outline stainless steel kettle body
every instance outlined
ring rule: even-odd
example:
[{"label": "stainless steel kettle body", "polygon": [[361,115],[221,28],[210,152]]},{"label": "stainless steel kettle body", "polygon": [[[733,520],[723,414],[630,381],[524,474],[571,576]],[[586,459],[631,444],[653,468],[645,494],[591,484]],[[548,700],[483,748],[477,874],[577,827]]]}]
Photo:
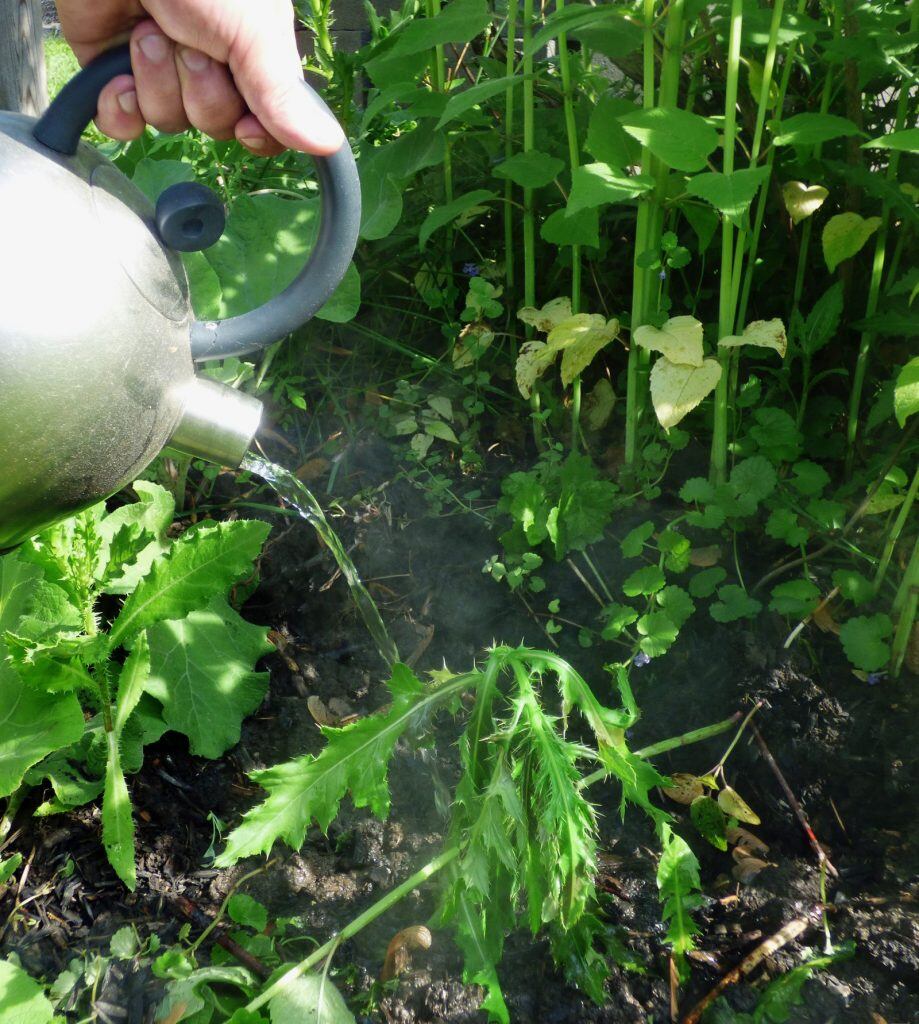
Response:
[{"label": "stainless steel kettle body", "polygon": [[0,550],[14,546],[44,527],[110,495],[135,478],[167,445],[213,462],[238,466],[256,433],[262,406],[254,398],[194,374],[194,362],[254,351],[289,333],[312,316],[337,287],[353,255],[360,218],[359,182],[349,147],[315,162],[323,201],[319,237],[305,269],[285,291],[258,310],[225,321],[197,323],[191,311],[184,268],[175,249],[190,250],[213,244],[223,229],[223,211],[218,199],[200,185],[172,186],[154,207],[130,181],[97,151],[78,140],[94,113],[100,90],[112,77],[131,71],[127,47],[119,47],[94,61],[65,88],[41,120],[0,111]]}]

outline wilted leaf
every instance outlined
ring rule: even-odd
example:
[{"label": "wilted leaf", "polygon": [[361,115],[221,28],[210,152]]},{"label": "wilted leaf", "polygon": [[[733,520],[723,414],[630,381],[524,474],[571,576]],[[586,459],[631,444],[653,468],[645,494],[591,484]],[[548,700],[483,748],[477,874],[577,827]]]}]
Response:
[{"label": "wilted leaf", "polygon": [[490,346],[494,339],[494,331],[485,323],[470,323],[463,327],[452,351],[452,361],[455,369],[462,369],[474,364]]},{"label": "wilted leaf", "polygon": [[764,861],[754,857],[747,857],[735,864],[732,870],[732,874],[735,879],[742,884],[747,884],[754,878],[764,869],[771,866],[770,862]]},{"label": "wilted leaf", "polygon": [[694,317],[685,315],[671,318],[659,329],[649,325],[644,325],[635,329],[633,339],[638,346],[651,351],[658,351],[672,363],[697,367],[703,367],[703,324]]},{"label": "wilted leaf", "polygon": [[790,181],[783,186],[782,195],[786,209],[795,224],[813,215],[825,201],[828,195],[827,189],[820,185],[809,186],[802,182],[796,181]]},{"label": "wilted leaf", "polygon": [[380,980],[386,982],[405,972],[410,966],[411,954],[412,950],[426,950],[430,948],[432,943],[432,935],[428,928],[423,925],[416,925],[401,930],[393,937],[387,948],[384,964],[381,971]]},{"label": "wilted leaf", "polygon": [[706,568],[717,565],[722,556],[722,550],[720,545],[710,545],[703,547],[693,547],[689,555],[689,564],[701,568]]},{"label": "wilted leaf", "polygon": [[561,378],[564,386],[568,386],[593,360],[597,353],[616,338],[619,332],[619,322],[615,319],[606,322],[601,315],[578,314],[557,325],[548,336],[549,347],[563,348],[561,371]]},{"label": "wilted leaf", "polygon": [[828,268],[832,273],[839,264],[857,254],[882,222],[880,217],[863,218],[852,211],[833,216],[825,225],[822,237],[823,254]]},{"label": "wilted leaf", "polygon": [[339,725],[340,721],[337,715],[333,714],[322,699],[317,695],[313,694],[308,697],[307,702],[307,707],[313,720],[320,726],[328,726],[335,727]]},{"label": "wilted leaf", "polygon": [[569,319],[572,315],[571,301],[569,297],[565,296],[548,301],[540,310],[533,307],[522,307],[517,314],[519,319],[543,333],[547,334],[562,321]]},{"label": "wilted leaf", "polygon": [[670,778],[670,785],[661,787],[664,793],[675,802],[686,805],[690,805],[705,793],[705,786],[701,779],[691,773],[674,773]]},{"label": "wilted leaf", "polygon": [[329,470],[331,463],[326,459],[322,457],[316,457],[308,460],[298,468],[295,475],[302,481],[308,484],[320,478]]},{"label": "wilted leaf", "polygon": [[609,420],[612,414],[616,400],[616,396],[611,383],[606,377],[600,377],[585,399],[583,412],[588,429],[595,431],[602,429]]},{"label": "wilted leaf", "polygon": [[659,358],[653,366],[650,377],[650,386],[652,402],[659,421],[665,429],[675,426],[710,393],[715,389],[721,376],[722,369],[718,361],[712,358],[706,359],[700,367],[674,364],[665,358]]},{"label": "wilted leaf", "polygon": [[516,363],[515,371],[517,387],[523,398],[528,399],[536,382],[554,362],[556,352],[548,347],[545,342],[537,341],[529,341],[522,344]]},{"label": "wilted leaf", "polygon": [[787,340],[785,328],[783,322],[778,318],[767,321],[754,321],[745,328],[742,335],[729,336],[721,339],[717,344],[722,348],[728,348],[749,345],[774,349],[783,359],[787,349]]},{"label": "wilted leaf", "polygon": [[757,825],[761,823],[761,819],[738,794],[733,788],[726,786],[718,793],[718,803],[721,808],[728,816],[748,824]]},{"label": "wilted leaf", "polygon": [[769,853],[769,846],[755,835],[751,832],[738,825],[728,826],[725,833],[728,841],[731,845],[741,845],[751,851],[765,855]]}]

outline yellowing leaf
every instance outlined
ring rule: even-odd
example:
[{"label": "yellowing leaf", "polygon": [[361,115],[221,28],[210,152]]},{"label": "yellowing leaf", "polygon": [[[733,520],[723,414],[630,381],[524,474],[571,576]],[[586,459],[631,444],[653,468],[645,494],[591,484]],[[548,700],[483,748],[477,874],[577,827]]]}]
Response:
[{"label": "yellowing leaf", "polygon": [[726,830],[726,837],[729,843],[733,845],[743,846],[747,850],[765,855],[769,853],[769,846],[753,833],[739,826],[728,826]]},{"label": "yellowing leaf", "polygon": [[839,264],[857,254],[869,238],[881,224],[881,217],[863,218],[854,212],[846,212],[832,217],[825,226],[822,237],[822,244],[824,256],[828,268],[832,273]]},{"label": "yellowing leaf", "polygon": [[584,412],[587,425],[590,430],[599,430],[606,425],[612,413],[616,400],[616,396],[610,381],[605,377],[601,377],[588,395],[584,404]]},{"label": "yellowing leaf", "polygon": [[556,351],[549,348],[545,342],[537,341],[529,341],[522,345],[518,357],[515,370],[518,389],[524,398],[529,398],[536,380],[541,377],[554,360]]},{"label": "yellowing leaf", "polygon": [[738,794],[733,788],[725,786],[718,794],[718,804],[727,815],[745,823],[755,825],[760,824],[761,819]]},{"label": "yellowing leaf", "polygon": [[772,866],[769,862],[753,857],[746,857],[733,866],[732,874],[735,879],[742,884],[748,883],[765,868]]},{"label": "yellowing leaf", "polygon": [[524,307],[519,310],[517,315],[523,322],[532,326],[540,332],[547,333],[560,323],[572,316],[571,301],[567,296],[549,300],[540,310],[533,307]]},{"label": "yellowing leaf", "polygon": [[462,330],[454,346],[452,354],[453,365],[455,369],[461,369],[473,365],[491,344],[494,339],[494,333],[485,323],[472,323],[466,325]]},{"label": "yellowing leaf", "polygon": [[787,348],[787,338],[784,325],[781,320],[776,318],[768,321],[755,321],[747,325],[741,336],[734,335],[723,338],[718,342],[719,348],[729,348],[744,345],[771,348],[784,358]]},{"label": "yellowing leaf", "polygon": [[682,804],[689,805],[700,796],[704,795],[705,788],[701,779],[689,773],[674,773],[670,778],[671,785],[662,787],[663,791],[670,799]]},{"label": "yellowing leaf", "polygon": [[659,329],[649,325],[639,326],[633,333],[634,342],[643,348],[661,353],[672,363],[697,367],[703,367],[703,328],[701,323],[692,316],[678,316],[670,319]]},{"label": "yellowing leaf", "polygon": [[593,360],[597,353],[615,339],[619,333],[619,322],[615,318],[606,323],[602,316],[595,315],[591,318],[593,322],[589,327],[580,325],[567,327],[572,321],[564,321],[549,334],[549,344],[553,345],[558,334],[563,330],[570,331],[571,339],[564,348],[561,367],[561,378],[564,386],[568,386]]},{"label": "yellowing leaf", "polygon": [[790,181],[783,186],[782,195],[786,209],[795,224],[813,215],[825,201],[828,195],[827,189],[820,185],[809,186],[802,182],[796,181]]},{"label": "yellowing leaf", "polygon": [[650,388],[653,405],[659,421],[666,430],[675,426],[715,388],[721,376],[721,367],[717,360],[708,357],[700,367],[674,364],[665,357],[657,360],[651,371]]}]

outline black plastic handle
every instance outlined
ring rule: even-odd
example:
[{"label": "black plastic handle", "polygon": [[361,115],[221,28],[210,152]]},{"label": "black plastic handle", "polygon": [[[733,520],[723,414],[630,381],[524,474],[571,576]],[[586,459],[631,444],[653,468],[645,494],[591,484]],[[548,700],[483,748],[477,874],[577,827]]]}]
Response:
[{"label": "black plastic handle", "polygon": [[[310,319],[332,295],[349,267],[358,237],[361,215],[360,183],[351,147],[346,143],[332,156],[314,157],[321,198],[321,213],[317,241],[303,270],[284,291],[264,305],[248,313],[221,321],[195,322],[191,329],[192,355],[197,362],[255,352],[290,333]],[[96,115],[100,91],[116,76],[132,73],[129,46],[124,44],[100,55],[75,76],[61,91],[32,131],[36,140],[57,153],[75,155],[82,133]],[[325,106],[320,98],[304,83],[318,105]]]}]

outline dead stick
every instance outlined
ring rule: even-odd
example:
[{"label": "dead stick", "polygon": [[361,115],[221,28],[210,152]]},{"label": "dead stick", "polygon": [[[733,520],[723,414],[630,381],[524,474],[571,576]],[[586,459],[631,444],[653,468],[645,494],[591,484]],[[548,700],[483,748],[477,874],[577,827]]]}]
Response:
[{"label": "dead stick", "polygon": [[839,878],[838,872],[830,861],[811,827],[807,818],[756,726],[751,723],[750,728],[764,758],[776,777],[784,793],[789,804],[799,821],[819,861],[834,878]]},{"label": "dead stick", "polygon": [[[223,932],[218,931],[213,937],[214,941],[261,978],[266,979],[273,973],[269,968]],[[201,910],[188,898],[184,896],[176,896],[172,899],[180,911],[186,918],[198,927],[206,929],[212,922],[210,917]]]}]

